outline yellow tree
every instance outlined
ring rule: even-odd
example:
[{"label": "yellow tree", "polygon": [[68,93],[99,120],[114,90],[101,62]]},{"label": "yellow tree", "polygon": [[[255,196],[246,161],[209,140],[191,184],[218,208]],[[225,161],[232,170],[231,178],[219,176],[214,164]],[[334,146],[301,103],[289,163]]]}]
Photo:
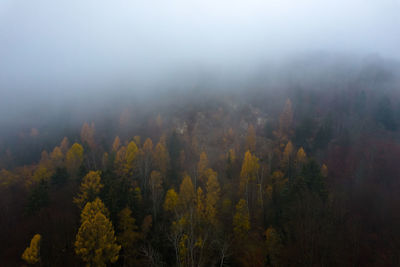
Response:
[{"label": "yellow tree", "polygon": [[106,266],[107,262],[115,263],[118,259],[121,246],[117,244],[112,224],[105,215],[98,211],[93,220],[83,222],[80,228],[79,228],[75,243],[75,251],[77,255],[81,257],[83,261],[87,263],[88,266]]},{"label": "yellow tree", "polygon": [[64,137],[60,144],[60,148],[62,153],[64,154],[62,155],[66,155],[66,154],[69,148],[69,142],[67,137]]},{"label": "yellow tree", "polygon": [[83,208],[86,203],[92,201],[99,195],[100,191],[103,187],[101,183],[100,171],[90,171],[83,179],[83,180],[80,186],[80,192],[78,196],[79,197],[74,198],[74,203],[76,203],[77,204],[79,208]]},{"label": "yellow tree", "polygon": [[251,123],[248,128],[246,140],[246,149],[252,152],[254,152],[256,147],[256,134],[254,126]]},{"label": "yellow tree", "polygon": [[129,176],[131,176],[134,168],[134,164],[138,153],[138,148],[135,142],[131,141],[128,145],[126,149],[125,155],[124,168],[124,173]]},{"label": "yellow tree", "polygon": [[197,171],[199,180],[203,182],[205,179],[205,175],[208,165],[208,159],[207,155],[204,151],[200,154],[200,158],[199,161],[197,165]]},{"label": "yellow tree", "polygon": [[82,146],[78,143],[74,143],[70,149],[68,151],[66,157],[66,166],[68,170],[68,171],[71,175],[76,176],[83,161],[83,155],[84,151]]},{"label": "yellow tree", "polygon": [[140,159],[140,170],[142,178],[142,189],[143,187],[145,193],[147,194],[147,190],[148,182],[152,165],[153,157],[153,144],[151,139],[147,138],[144,142]]},{"label": "yellow tree", "polygon": [[220,198],[220,187],[217,176],[217,173],[210,169],[209,170],[208,175],[208,179],[206,185],[206,192],[207,190],[206,197],[206,215],[207,221],[211,224],[215,226],[217,223],[217,206],[219,202]]},{"label": "yellow tree", "polygon": [[174,189],[172,188],[167,191],[164,203],[164,210],[167,211],[172,212],[173,210],[176,214],[177,212],[177,208],[178,202],[179,200],[178,195]]},{"label": "yellow tree", "polygon": [[22,255],[22,259],[28,263],[29,264],[35,264],[39,262],[40,262],[40,249],[41,235],[39,234],[35,234],[32,239],[30,243],[30,246],[26,248]]},{"label": "yellow tree", "polygon": [[165,142],[165,138],[160,138],[160,140],[156,146],[155,148],[154,155],[154,160],[155,168],[159,170],[162,174],[164,177],[166,174],[168,169],[169,161],[169,157],[168,152],[166,148]]},{"label": "yellow tree", "polygon": [[258,158],[254,155],[251,154],[250,151],[246,151],[244,159],[242,165],[240,176],[240,185],[239,189],[240,196],[244,194],[246,198],[247,204],[249,204],[249,201],[253,202],[253,198],[257,189],[256,187],[255,189],[255,181],[256,183],[259,167]]},{"label": "yellow tree", "polygon": [[196,204],[196,210],[197,220],[198,222],[202,222],[205,221],[206,217],[205,197],[202,189],[200,188],[202,187],[198,187],[197,191]]},{"label": "yellow tree", "polygon": [[47,168],[41,165],[39,165],[39,166],[34,173],[33,177],[33,181],[37,183],[43,180],[47,182],[50,180],[52,174],[51,173]]},{"label": "yellow tree", "polygon": [[119,243],[122,245],[123,251],[123,255],[124,263],[130,266],[134,265],[134,260],[138,253],[137,246],[137,242],[141,239],[141,235],[136,224],[136,220],[132,217],[132,212],[127,206],[118,214],[119,222],[119,229],[120,233],[117,238]]},{"label": "yellow tree", "polygon": [[307,160],[307,156],[303,148],[301,147],[300,147],[297,152],[296,154],[296,158],[295,160],[297,169],[299,169]]},{"label": "yellow tree", "polygon": [[290,100],[291,99],[287,99],[284,109],[280,116],[279,121],[279,128],[277,132],[275,132],[276,137],[277,136],[281,143],[285,143],[290,137],[292,133],[292,128],[291,130],[293,119],[293,117],[292,104]]},{"label": "yellow tree", "polygon": [[248,232],[250,229],[250,223],[249,214],[246,201],[245,199],[240,199],[237,205],[236,206],[236,211],[234,215],[233,222],[233,229],[235,238],[239,241],[243,241],[246,237]]},{"label": "yellow tree", "polygon": [[60,147],[56,146],[53,150],[51,154],[50,155],[50,159],[52,163],[52,166],[56,168],[61,166],[63,162],[64,156]]},{"label": "yellow tree", "polygon": [[117,152],[120,147],[121,143],[119,136],[116,136],[113,143],[112,147],[112,151],[115,152]]},{"label": "yellow tree", "polygon": [[83,209],[81,213],[81,223],[85,222],[84,221],[93,219],[95,215],[99,212],[100,212],[106,216],[107,217],[109,216],[109,212],[107,208],[106,208],[104,204],[100,199],[101,198],[96,198],[95,200],[91,202],[87,202]]},{"label": "yellow tree", "polygon": [[179,203],[180,207],[182,207],[184,211],[188,211],[193,205],[195,198],[195,192],[193,184],[191,180],[190,176],[186,175],[185,176],[180,186],[179,197]]}]

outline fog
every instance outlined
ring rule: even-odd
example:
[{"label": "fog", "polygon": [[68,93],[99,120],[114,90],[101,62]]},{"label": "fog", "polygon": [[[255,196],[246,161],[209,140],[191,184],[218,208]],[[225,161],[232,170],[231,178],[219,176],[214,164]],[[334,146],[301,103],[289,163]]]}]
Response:
[{"label": "fog", "polygon": [[82,1],[73,0],[63,1],[39,1],[3,0],[0,5],[0,119],[2,123],[23,112],[28,112],[36,105],[42,105],[42,111],[71,102],[77,102],[81,99],[95,99],[105,95],[114,94],[119,90],[132,90],[138,96],[156,89],[168,89],[187,85],[181,82],[198,73],[206,73],[228,80],[242,79],[252,73],[260,73],[260,68],[270,68],[288,61],[297,56],[317,53],[328,53],[331,57],[352,58],[378,57],[396,60],[400,58],[400,19],[398,15],[400,8],[400,0],[356,0],[352,1],[336,0],[303,0],[299,1],[279,0],[259,1],[255,0],[241,1],[236,0],[204,1],[131,1],[127,0],[107,1],[102,0]]}]

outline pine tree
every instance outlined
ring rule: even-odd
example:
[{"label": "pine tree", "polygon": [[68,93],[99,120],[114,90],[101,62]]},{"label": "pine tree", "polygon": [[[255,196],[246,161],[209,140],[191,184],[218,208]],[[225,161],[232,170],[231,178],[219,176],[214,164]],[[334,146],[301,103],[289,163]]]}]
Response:
[{"label": "pine tree", "polygon": [[83,155],[84,151],[82,146],[78,143],[74,143],[70,149],[68,151],[66,157],[66,166],[68,170],[68,171],[71,175],[76,176],[81,165],[83,161]]},{"label": "pine tree", "polygon": [[138,251],[137,246],[137,242],[140,240],[141,236],[138,230],[135,219],[132,215],[132,211],[126,206],[118,215],[119,221],[118,228],[120,232],[118,235],[118,241],[122,246],[125,264],[127,264],[131,266],[134,259],[137,255]]},{"label": "pine tree", "polygon": [[115,263],[118,259],[121,246],[116,243],[116,239],[111,221],[106,217],[99,207],[101,206],[105,209],[104,205],[98,203],[102,201],[96,198],[95,203],[88,202],[81,214],[81,221],[82,223],[77,233],[75,244],[75,253],[80,256],[84,262],[86,262],[88,266],[106,266],[107,262]]},{"label": "pine tree", "polygon": [[240,241],[245,239],[249,230],[250,230],[250,223],[249,214],[247,206],[246,200],[242,199],[241,198],[236,206],[236,212],[233,219],[233,229],[235,238]]},{"label": "pine tree", "polygon": [[74,198],[74,204],[75,202],[78,206],[80,208],[84,207],[85,204],[92,201],[99,195],[100,191],[103,187],[101,183],[100,171],[90,171],[83,179],[83,180],[80,186],[80,192],[77,198]]},{"label": "pine tree", "polygon": [[209,169],[210,171],[208,177],[208,179],[206,185],[206,192],[207,190],[206,199],[206,215],[207,221],[211,224],[215,226],[217,223],[217,206],[219,202],[220,198],[220,187],[217,176],[217,173]]}]

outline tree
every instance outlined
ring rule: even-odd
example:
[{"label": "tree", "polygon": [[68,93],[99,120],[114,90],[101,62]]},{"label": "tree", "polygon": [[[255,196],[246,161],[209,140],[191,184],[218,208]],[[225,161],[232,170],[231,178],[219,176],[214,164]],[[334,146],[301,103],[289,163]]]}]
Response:
[{"label": "tree", "polygon": [[34,185],[28,197],[28,203],[26,209],[28,214],[33,214],[38,211],[42,208],[48,205],[49,201],[49,195],[48,191],[49,191],[48,181],[44,179],[43,179]]},{"label": "tree", "polygon": [[152,165],[153,157],[153,144],[151,139],[147,138],[144,143],[140,155],[141,153],[140,162],[140,170],[142,178],[142,188],[144,189],[144,193],[147,194],[147,190],[148,182]]},{"label": "tree", "polygon": [[296,165],[299,167],[303,165],[307,160],[307,157],[305,152],[303,148],[301,146],[297,152],[296,157]]},{"label": "tree", "polygon": [[197,169],[198,177],[200,181],[204,181],[206,179],[205,176],[206,171],[208,166],[208,159],[207,155],[204,151],[200,154],[200,158],[199,161],[197,165]]},{"label": "tree", "polygon": [[[106,266],[107,262],[115,263],[118,259],[121,246],[116,243],[116,239],[111,221],[103,214],[101,210],[96,210],[92,208],[99,205],[96,204],[92,206],[89,201],[82,212],[82,215],[85,211],[87,206],[90,205],[91,213],[90,211],[90,216],[81,216],[82,222],[77,234],[75,244],[75,253],[80,256],[84,262],[86,262],[88,266]],[[100,201],[98,198],[94,201]]]},{"label": "tree", "polygon": [[66,155],[66,154],[69,148],[69,142],[67,137],[64,137],[60,144],[60,148],[62,153],[64,154],[62,155]]},{"label": "tree", "polygon": [[76,176],[81,165],[82,165],[83,159],[83,155],[84,151],[82,146],[78,143],[74,143],[70,149],[68,151],[66,157],[66,166],[68,171],[71,175]]},{"label": "tree", "polygon": [[132,211],[127,206],[118,214],[119,222],[118,228],[120,232],[118,235],[118,241],[122,246],[124,258],[124,263],[132,266],[135,257],[137,256],[138,252],[137,242],[140,240],[141,236],[138,230],[135,219],[132,215]]},{"label": "tree", "polygon": [[82,223],[87,220],[93,220],[94,216],[99,212],[100,212],[106,216],[108,217],[109,216],[109,212],[107,208],[106,208],[104,204],[100,199],[101,198],[96,198],[95,200],[91,202],[87,202],[83,209],[81,213],[81,223]]},{"label": "tree", "polygon": [[220,186],[217,177],[217,173],[210,169],[209,173],[208,178],[206,185],[206,192],[207,190],[206,199],[206,215],[207,221],[211,224],[215,226],[217,223],[217,217],[216,219],[217,211],[217,205],[219,204],[220,196]]},{"label": "tree", "polygon": [[176,214],[176,208],[178,204],[178,195],[174,189],[169,189],[166,194],[165,200],[164,203],[164,210],[167,211],[175,211]]},{"label": "tree", "polygon": [[240,199],[237,205],[236,206],[236,212],[233,219],[233,227],[234,235],[237,240],[241,241],[245,239],[247,234],[250,229],[250,223],[249,214],[246,201],[245,199]]},{"label": "tree", "polygon": [[154,162],[155,168],[161,172],[163,176],[167,176],[166,175],[168,169],[169,161],[169,155],[167,149],[166,150],[165,138],[160,138],[160,140],[158,143],[155,148],[154,155]]},{"label": "tree", "polygon": [[116,136],[113,143],[112,147],[112,151],[115,152],[117,152],[120,147],[121,144],[119,136]]},{"label": "tree", "polygon": [[254,154],[254,156],[249,152],[251,151],[246,151],[241,170],[240,177],[240,183],[239,192],[241,196],[245,195],[246,199],[246,203],[252,205],[254,201],[253,197],[254,199],[256,189],[254,184],[257,178],[259,167],[258,159]]},{"label": "tree", "polygon": [[48,181],[49,181],[52,175],[52,174],[45,166],[41,165],[39,165],[39,166],[36,170],[33,176],[33,181],[37,183],[43,180]]},{"label": "tree", "polygon": [[81,140],[83,144],[88,144],[88,146],[92,149],[96,148],[95,147],[94,132],[95,134],[95,126],[93,121],[89,127],[89,124],[85,122],[82,127],[81,132]]},{"label": "tree", "polygon": [[202,187],[198,187],[197,192],[196,203],[196,207],[197,221],[199,222],[203,222],[206,218],[205,197],[202,189],[200,188]]},{"label": "tree", "polygon": [[163,181],[161,173],[158,171],[152,171],[151,175],[150,176],[149,185],[151,196],[153,207],[153,215],[155,220],[157,219],[156,218],[159,206],[162,199],[163,189],[162,185]]},{"label": "tree", "polygon": [[193,205],[195,198],[195,193],[193,184],[191,180],[190,176],[186,175],[185,176],[180,186],[179,197],[179,204],[183,209],[185,211],[189,210],[189,208]]},{"label": "tree", "polygon": [[35,264],[39,262],[40,262],[40,249],[41,235],[39,234],[35,234],[32,239],[30,243],[30,246],[26,248],[22,255],[22,259],[28,263],[29,264]]},{"label": "tree", "polygon": [[248,128],[246,140],[246,150],[248,150],[252,152],[254,152],[256,147],[256,134],[254,126],[251,123]]},{"label": "tree", "polygon": [[100,171],[90,171],[83,179],[83,180],[80,186],[80,192],[77,198],[74,198],[74,204],[75,202],[78,206],[80,208],[84,207],[85,204],[92,201],[99,195],[100,191],[103,187],[101,183]]},{"label": "tree", "polygon": [[284,151],[283,150],[282,164],[282,168],[289,178],[289,180],[291,180],[293,173],[293,154],[294,149],[291,141],[289,141],[286,145]]},{"label": "tree", "polygon": [[128,145],[126,149],[124,167],[124,172],[129,176],[131,176],[134,168],[134,164],[138,153],[138,148],[135,142],[131,141]]},{"label": "tree", "polygon": [[287,99],[285,106],[282,113],[281,114],[279,120],[279,126],[278,131],[274,133],[277,136],[281,143],[285,143],[289,139],[292,134],[292,128],[291,130],[293,119],[293,117],[292,104],[290,100],[291,99]]},{"label": "tree", "polygon": [[272,227],[269,227],[266,231],[265,233],[266,237],[266,245],[267,253],[271,266],[279,266],[279,258],[282,248],[282,242],[278,232]]},{"label": "tree", "polygon": [[50,158],[52,165],[53,169],[56,168],[61,167],[61,166],[63,162],[64,156],[60,148],[61,147],[56,146],[53,150],[51,154],[50,153]]}]

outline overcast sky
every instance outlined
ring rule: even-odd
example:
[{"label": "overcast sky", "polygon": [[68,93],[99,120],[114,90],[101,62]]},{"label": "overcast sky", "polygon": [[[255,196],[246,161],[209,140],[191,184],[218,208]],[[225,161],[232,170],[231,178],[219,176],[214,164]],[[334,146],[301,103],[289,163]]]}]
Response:
[{"label": "overcast sky", "polygon": [[209,0],[149,0],[143,1],[131,0],[0,0],[0,98],[19,97],[17,93],[39,92],[50,92],[60,94],[70,91],[86,88],[106,87],[117,81],[152,80],[165,75],[176,69],[194,65],[215,66],[222,68],[246,66],[294,53],[316,51],[343,52],[363,55],[376,54],[390,58],[400,58],[400,0]]}]

